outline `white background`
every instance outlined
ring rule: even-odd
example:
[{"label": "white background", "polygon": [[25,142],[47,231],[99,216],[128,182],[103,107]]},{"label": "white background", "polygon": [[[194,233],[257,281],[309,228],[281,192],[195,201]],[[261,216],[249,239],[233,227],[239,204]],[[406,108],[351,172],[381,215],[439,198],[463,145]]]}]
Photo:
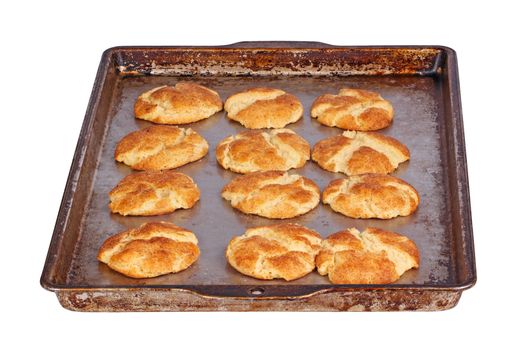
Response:
[{"label": "white background", "polygon": [[[95,2],[3,1],[0,10],[1,70],[0,83],[1,235],[0,340],[3,349],[31,346],[61,348],[151,348],[156,346],[197,348],[216,347],[254,349],[297,347],[311,349],[328,347],[443,348],[481,346],[496,348],[514,346],[512,318],[515,311],[514,290],[515,211],[514,168],[515,132],[515,80],[514,12],[501,2],[431,1],[420,2],[382,1],[291,2],[271,1],[170,1],[161,2],[141,1]],[[66,179],[101,54],[108,47],[119,45],[210,45],[227,44],[244,40],[289,40],[320,41],[337,45],[438,44],[453,47],[458,53],[469,170],[478,273],[477,285],[464,293],[457,307],[447,312],[415,313],[125,313],[119,314],[75,313],[62,309],[54,295],[40,287],[39,280]]]}]

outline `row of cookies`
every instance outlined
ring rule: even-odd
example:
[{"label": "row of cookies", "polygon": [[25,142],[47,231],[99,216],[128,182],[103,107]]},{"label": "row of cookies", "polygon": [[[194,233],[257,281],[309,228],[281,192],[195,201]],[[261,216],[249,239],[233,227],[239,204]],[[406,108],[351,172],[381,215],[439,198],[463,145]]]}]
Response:
[{"label": "row of cookies", "polygon": [[[286,170],[303,167],[310,158],[310,144],[290,129],[275,129],[266,131],[250,130],[224,138],[216,147],[216,159],[222,167],[231,171],[244,174],[264,170]],[[406,146],[394,138],[372,132],[346,131],[342,134],[321,140],[314,145],[311,157],[321,168],[333,172],[340,172],[350,175],[373,173],[387,174],[393,172],[401,163],[410,159],[410,153]],[[115,159],[137,170],[155,170],[172,169],[202,158],[207,154],[209,146],[207,142],[201,135],[189,128],[185,129],[173,126],[152,126],[130,133],[120,140],[115,151]]]},{"label": "row of cookies", "polygon": [[[308,213],[318,205],[320,200],[320,192],[316,183],[306,177],[281,171],[262,171],[243,175],[234,179],[223,188],[221,194],[235,208],[246,214],[252,214],[273,219],[282,219],[291,218]],[[404,181],[389,175],[379,174],[364,174],[331,181],[322,193],[322,200],[324,204],[329,204],[334,211],[352,218],[371,218],[388,219],[400,216],[407,216],[413,213],[418,207],[420,200],[418,193],[413,187]]]},{"label": "row of cookies", "polygon": [[[161,124],[185,124],[205,119],[222,110],[223,104],[217,92],[204,86],[192,83],[181,82],[172,87],[167,85],[155,88],[142,94],[137,98],[134,108],[134,113],[137,118]],[[311,116],[317,119],[321,124],[348,130],[369,131],[382,129],[390,125],[393,119],[393,108],[390,102],[382,98],[379,94],[365,90],[342,88],[337,95],[325,94],[316,98],[311,107]],[[303,116],[303,106],[297,97],[282,90],[264,87],[258,87],[234,94],[227,99],[224,105],[228,118],[237,121],[245,127],[250,129],[273,128],[282,128],[291,123],[298,121]]]},{"label": "row of cookies", "polygon": [[[403,235],[375,228],[368,228],[362,232],[352,228],[334,233],[323,240],[318,232],[296,224],[278,224],[247,229],[243,235],[232,238],[228,244],[225,253],[228,263],[236,270],[245,275],[260,279],[268,280],[277,278],[289,281],[303,277],[316,269],[322,275],[328,275],[330,282],[338,284],[380,284],[396,282],[407,270],[419,267],[419,252],[413,241]],[[197,238],[193,232],[166,222],[151,222],[134,229],[122,232],[107,239],[100,248],[97,258],[114,270],[132,278],[147,278],[181,271],[192,265],[200,256]]]},{"label": "row of cookies", "polygon": [[[231,206],[246,214],[252,214],[273,219],[286,219],[305,214],[314,209],[320,202],[320,190],[314,181],[302,176],[282,171],[260,171],[237,177],[224,186],[220,195],[230,202]],[[407,183],[402,180],[389,175],[379,174],[365,174],[332,181],[322,193],[323,204],[329,204],[334,211],[353,218],[373,218],[388,219],[399,216],[408,216],[416,210],[420,200],[417,191]],[[200,191],[193,179],[182,173],[170,170],[131,173],[124,178],[109,192],[111,212],[127,216],[147,216],[168,214],[178,209],[191,209],[200,198]]]}]

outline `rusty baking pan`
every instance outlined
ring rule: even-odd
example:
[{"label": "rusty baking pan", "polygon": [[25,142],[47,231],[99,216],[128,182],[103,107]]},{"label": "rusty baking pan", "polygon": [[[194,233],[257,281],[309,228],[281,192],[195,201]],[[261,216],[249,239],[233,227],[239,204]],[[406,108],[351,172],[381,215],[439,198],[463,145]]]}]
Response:
[{"label": "rusty baking pan", "polygon": [[[56,293],[61,304],[67,309],[84,311],[265,310],[444,310],[456,305],[463,291],[475,283],[476,277],[465,150],[456,55],[452,49],[438,46],[384,47],[340,47],[308,42],[251,42],[219,47],[118,47],[107,50],[103,55],[79,139],[41,279],[41,286]],[[179,81],[193,81],[217,90],[223,99],[238,91],[255,86],[270,86],[285,90],[299,97],[305,108],[304,119],[288,126],[313,144],[320,139],[340,133],[338,129],[326,127],[311,119],[308,112],[315,97],[324,93],[334,93],[344,86],[376,91],[392,102],[395,110],[395,124],[381,132],[399,138],[411,150],[411,161],[401,165],[395,174],[412,184],[421,194],[421,205],[414,215],[390,220],[359,220],[347,218],[322,205],[305,215],[285,222],[296,222],[316,230],[324,237],[345,228],[374,226],[402,233],[416,242],[421,252],[421,268],[405,273],[397,283],[386,285],[333,285],[315,272],[295,281],[262,281],[241,275],[225,263],[224,250],[231,236],[242,234],[246,228],[271,223],[268,219],[243,214],[234,210],[220,196],[221,187],[237,175],[218,167],[213,150],[221,138],[244,130],[239,124],[228,120],[222,112],[206,120],[188,125],[205,137],[211,146],[206,158],[179,168],[198,182],[202,194],[200,202],[192,209],[152,218],[124,217],[109,213],[107,192],[131,169],[113,160],[115,143],[127,133],[151,124],[134,118],[132,105],[139,94],[154,87],[167,84],[172,85]],[[99,246],[110,235],[150,220],[166,220],[191,230],[197,234],[202,255],[194,265],[181,273],[137,280],[118,274],[95,260]],[[310,162],[297,172],[314,180],[322,188],[341,175],[327,172]]]}]

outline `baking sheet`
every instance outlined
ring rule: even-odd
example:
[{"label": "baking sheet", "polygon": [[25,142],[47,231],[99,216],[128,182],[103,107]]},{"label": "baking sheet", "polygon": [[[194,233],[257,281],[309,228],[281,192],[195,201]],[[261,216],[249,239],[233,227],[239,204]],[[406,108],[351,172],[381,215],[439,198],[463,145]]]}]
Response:
[{"label": "baking sheet", "polygon": [[[84,122],[41,280],[42,286],[56,292],[62,305],[73,310],[292,310],[440,310],[454,307],[463,289],[471,287],[476,280],[463,131],[456,61],[453,50],[442,47],[334,47],[318,43],[266,43],[240,43],[226,47],[200,48],[165,47],[161,48],[112,48],[104,53]],[[305,111],[302,120],[287,126],[306,139],[312,146],[321,139],[342,133],[340,129],[323,126],[309,116],[310,105],[316,97],[325,93],[336,93],[342,87],[360,88],[378,92],[393,104],[395,113],[394,125],[378,132],[395,137],[408,146],[411,152],[411,160],[400,165],[393,175],[404,179],[417,189],[421,197],[419,209],[412,216],[387,220],[365,220],[346,218],[322,204],[308,214],[288,220],[274,220],[241,213],[220,197],[221,188],[238,175],[222,168],[217,164],[214,153],[216,145],[225,137],[245,130],[241,125],[226,118],[225,113],[220,112],[206,120],[183,126],[193,128],[208,140],[211,150],[203,159],[176,169],[191,176],[201,188],[201,199],[193,208],[155,217],[125,217],[110,213],[108,193],[132,169],[113,160],[116,143],[128,133],[152,125],[134,118],[133,105],[138,95],[156,86],[173,85],[180,81],[191,81],[215,89],[223,100],[232,94],[252,87],[265,86],[282,89],[297,96],[303,104]],[[420,269],[407,271],[396,283],[388,285],[331,285],[326,277],[313,273],[291,282],[279,280],[263,281],[242,275],[228,265],[224,256],[226,245],[233,236],[242,234],[247,227],[294,221],[317,231],[324,237],[348,227],[364,228],[373,226],[401,233],[415,241],[420,251]],[[132,279],[119,274],[96,260],[97,249],[108,236],[153,220],[171,221],[196,233],[201,251],[200,259],[184,272],[148,279]],[[345,175],[326,172],[309,161],[303,168],[291,170],[314,180],[322,190],[332,180]]]}]

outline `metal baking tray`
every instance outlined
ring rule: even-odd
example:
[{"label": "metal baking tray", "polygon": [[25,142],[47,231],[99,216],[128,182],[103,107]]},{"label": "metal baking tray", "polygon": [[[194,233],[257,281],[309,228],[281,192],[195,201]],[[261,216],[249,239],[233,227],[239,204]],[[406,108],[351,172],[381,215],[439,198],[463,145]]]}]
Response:
[{"label": "metal baking tray", "polygon": [[[82,311],[270,310],[297,311],[323,310],[444,310],[456,305],[463,291],[475,283],[476,277],[466,162],[456,55],[452,49],[438,46],[382,47],[340,47],[310,42],[246,42],[220,47],[116,47],[104,51],[82,128],[41,279],[41,286],[56,293],[63,308]],[[109,212],[108,193],[132,169],[113,160],[115,144],[127,133],[151,125],[133,117],[133,104],[139,94],[154,87],[179,81],[191,81],[205,85],[219,92],[223,99],[236,92],[256,86],[268,86],[283,89],[299,97],[305,108],[303,119],[287,126],[313,144],[320,139],[341,133],[340,129],[323,126],[309,116],[310,105],[317,96],[326,93],[335,93],[343,86],[377,91],[394,105],[395,117],[393,125],[379,132],[399,138],[411,150],[411,160],[401,165],[394,174],[412,184],[421,194],[421,205],[414,215],[388,220],[361,220],[346,218],[322,204],[308,214],[290,220],[272,220],[243,214],[233,209],[220,195],[221,188],[237,175],[218,166],[214,150],[220,139],[244,130],[238,123],[228,120],[223,111],[203,121],[187,125],[205,137],[211,146],[206,158],[178,169],[195,179],[202,193],[200,202],[192,209],[155,217],[123,217]],[[282,222],[297,222],[318,231],[323,237],[346,228],[375,226],[405,234],[415,241],[421,252],[421,267],[404,274],[397,283],[386,285],[334,285],[315,272],[295,281],[262,281],[241,275],[227,264],[224,254],[226,245],[232,236],[241,234],[249,227]],[[115,272],[96,260],[97,249],[108,236],[152,220],[166,220],[197,233],[201,254],[199,261],[183,272],[149,279],[131,279]],[[323,189],[330,181],[343,175],[323,171],[311,161],[304,168],[291,171],[311,178]]]}]

